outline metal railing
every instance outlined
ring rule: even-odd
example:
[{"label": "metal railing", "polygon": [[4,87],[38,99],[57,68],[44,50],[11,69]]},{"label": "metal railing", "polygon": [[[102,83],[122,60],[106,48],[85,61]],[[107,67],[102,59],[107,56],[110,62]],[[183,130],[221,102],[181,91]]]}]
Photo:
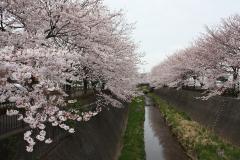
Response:
[{"label": "metal railing", "polygon": [[13,132],[20,129],[24,129],[26,126],[23,121],[19,121],[18,118],[18,116],[7,116],[6,113],[7,109],[12,109],[16,106],[15,105],[14,103],[2,103],[4,104],[0,104],[0,136]]}]

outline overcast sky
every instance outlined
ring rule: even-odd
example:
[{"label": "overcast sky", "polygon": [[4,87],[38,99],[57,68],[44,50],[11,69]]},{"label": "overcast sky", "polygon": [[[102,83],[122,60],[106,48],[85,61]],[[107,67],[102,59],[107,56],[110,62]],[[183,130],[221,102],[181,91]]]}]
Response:
[{"label": "overcast sky", "polygon": [[200,35],[201,32],[204,32],[206,25],[211,26],[218,24],[221,20],[221,19],[240,12],[240,0],[105,0],[105,3],[113,10],[123,9],[129,22],[136,22],[136,29],[134,32],[133,37],[136,42],[140,42],[141,50],[145,52],[145,56],[144,60],[146,63],[141,70],[147,72],[155,65],[164,60],[165,56],[172,54],[177,49],[183,48],[189,44]]}]

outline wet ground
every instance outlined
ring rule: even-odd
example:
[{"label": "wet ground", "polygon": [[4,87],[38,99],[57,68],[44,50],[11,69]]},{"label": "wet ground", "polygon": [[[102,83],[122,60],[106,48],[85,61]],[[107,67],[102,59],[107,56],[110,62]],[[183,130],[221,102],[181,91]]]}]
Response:
[{"label": "wet ground", "polygon": [[144,133],[145,148],[146,154],[146,160],[188,160],[188,158],[184,152],[184,151],[176,139],[171,133],[168,126],[165,123],[163,117],[162,117],[158,108],[153,106],[152,101],[149,97],[145,97],[146,103],[145,112]]}]

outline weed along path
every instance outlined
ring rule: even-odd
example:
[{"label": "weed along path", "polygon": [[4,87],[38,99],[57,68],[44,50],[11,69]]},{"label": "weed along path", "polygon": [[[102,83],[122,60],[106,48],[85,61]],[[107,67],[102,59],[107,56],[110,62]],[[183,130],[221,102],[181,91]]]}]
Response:
[{"label": "weed along path", "polygon": [[153,105],[152,100],[148,97],[146,95],[145,100],[145,112],[144,133],[145,150],[146,154],[146,160],[187,160],[188,158],[184,152],[184,151],[177,141],[175,137],[171,134],[169,127],[165,124],[164,120],[160,113],[159,109]]}]

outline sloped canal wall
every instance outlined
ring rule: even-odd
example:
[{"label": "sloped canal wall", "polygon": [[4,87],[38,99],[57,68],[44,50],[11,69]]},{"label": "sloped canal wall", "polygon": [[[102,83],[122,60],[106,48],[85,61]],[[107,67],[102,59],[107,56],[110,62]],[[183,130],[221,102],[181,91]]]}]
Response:
[{"label": "sloped canal wall", "polygon": [[35,151],[32,153],[27,153],[25,150],[25,143],[23,140],[23,133],[9,137],[0,141],[0,147],[1,159],[8,160],[115,160],[118,153],[120,149],[120,144],[124,128],[126,124],[128,112],[128,107],[118,109],[120,108],[114,108],[106,109],[96,116],[87,122],[80,122],[75,129],[77,131],[73,134],[69,134],[60,129],[55,128],[51,127],[48,131],[55,136],[55,140],[56,142],[50,145],[42,144],[36,147]]},{"label": "sloped canal wall", "polygon": [[85,123],[81,123],[77,128],[77,133],[70,136],[66,138],[54,149],[47,154],[42,160],[115,160],[119,150],[122,134],[126,124],[128,107],[122,109],[112,108],[110,110],[106,110],[102,112],[98,115],[90,120],[89,122]]},{"label": "sloped canal wall", "polygon": [[175,106],[177,110],[187,113],[190,117],[192,119],[215,131],[218,135],[229,141],[234,144],[240,146],[240,100],[233,98],[228,97],[216,96],[206,100],[197,99],[197,97],[201,97],[202,95],[201,93],[196,91],[182,90],[178,90],[171,88],[164,87],[156,90],[154,92],[163,99]]}]

